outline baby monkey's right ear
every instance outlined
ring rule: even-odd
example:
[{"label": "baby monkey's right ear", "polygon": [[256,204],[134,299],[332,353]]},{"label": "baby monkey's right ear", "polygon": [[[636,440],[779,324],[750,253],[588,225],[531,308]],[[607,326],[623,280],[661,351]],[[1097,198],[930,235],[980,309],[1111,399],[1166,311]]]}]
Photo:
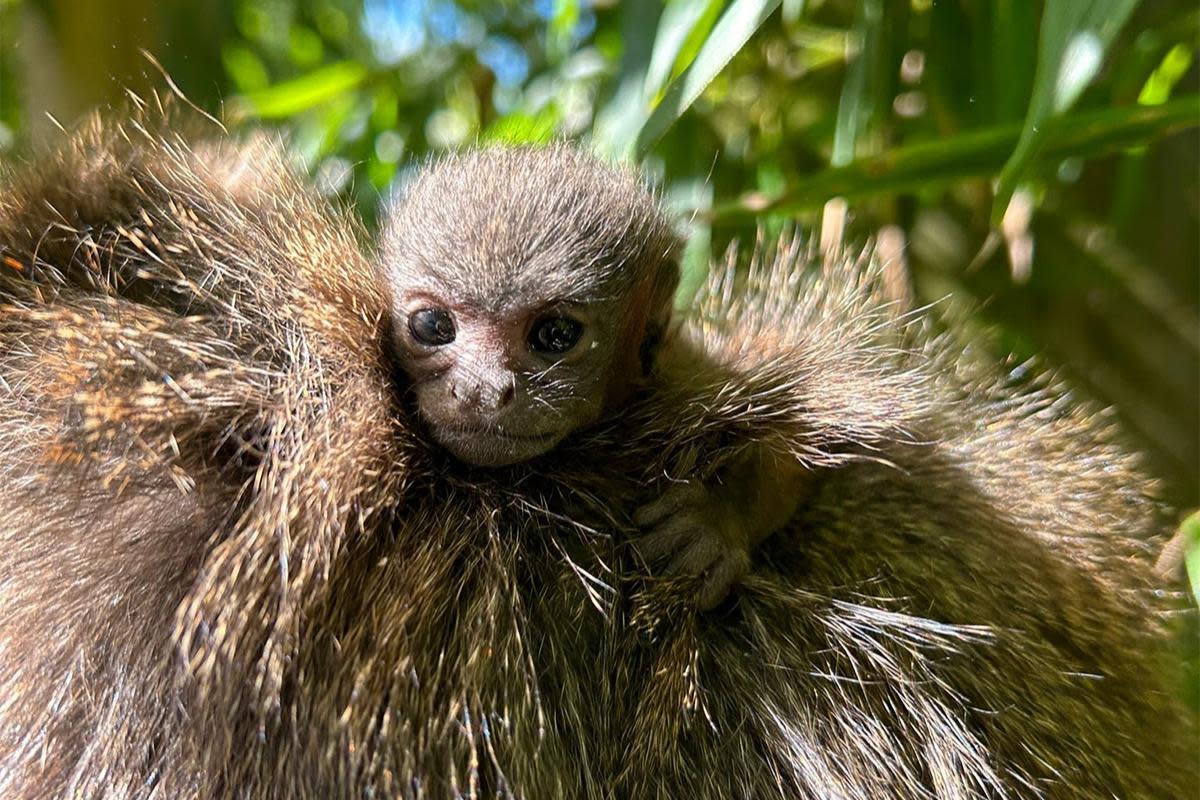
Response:
[{"label": "baby monkey's right ear", "polygon": [[659,348],[668,332],[672,317],[675,295],[681,279],[679,260],[679,255],[682,251],[682,243],[673,237],[652,269],[649,280],[649,304],[644,335],[639,350],[639,359],[643,375],[649,375],[653,368]]},{"label": "baby monkey's right ear", "polygon": [[653,369],[665,332],[664,326],[651,321],[648,326],[639,351],[639,361],[643,377],[649,376]]}]

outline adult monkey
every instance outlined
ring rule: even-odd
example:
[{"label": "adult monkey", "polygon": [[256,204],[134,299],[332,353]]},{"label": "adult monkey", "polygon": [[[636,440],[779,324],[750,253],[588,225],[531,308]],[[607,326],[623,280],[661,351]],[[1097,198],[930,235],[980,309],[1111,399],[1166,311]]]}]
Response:
[{"label": "adult monkey", "polygon": [[[387,346],[388,293],[372,281],[352,223],[315,199],[271,142],[147,133],[142,123],[92,124],[8,180],[1,205],[0,372],[7,394],[0,431],[7,504],[0,513],[0,706],[4,796],[565,796],[1180,796],[1190,777],[1185,725],[1162,677],[1164,641],[1151,622],[1146,549],[1160,524],[1144,483],[1101,424],[1046,392],[1006,392],[984,368],[949,360],[953,346],[894,316],[875,296],[869,267],[843,266],[802,281],[785,254],[755,272],[744,295],[718,278],[700,315],[676,334],[693,346],[665,351],[656,376],[620,416],[567,439],[536,461],[499,470],[469,470],[426,442],[407,402],[396,402]],[[647,481],[663,474],[706,482],[750,443],[803,458],[815,470],[801,508],[727,607],[697,615],[686,580],[649,580],[626,542]]]}]

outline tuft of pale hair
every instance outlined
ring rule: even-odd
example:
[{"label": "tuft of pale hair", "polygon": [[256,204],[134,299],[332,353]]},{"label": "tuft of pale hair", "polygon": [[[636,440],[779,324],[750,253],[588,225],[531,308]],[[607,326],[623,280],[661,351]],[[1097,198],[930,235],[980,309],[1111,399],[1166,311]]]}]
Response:
[{"label": "tuft of pale hair", "polygon": [[670,262],[677,248],[677,239],[655,199],[634,172],[610,167],[564,142],[540,147],[483,148],[445,156],[423,168],[389,214],[380,249],[385,270],[393,282],[403,282],[410,276],[429,276],[479,308],[503,307],[506,302],[544,296],[584,301],[629,295],[633,282],[643,280],[643,265]]}]

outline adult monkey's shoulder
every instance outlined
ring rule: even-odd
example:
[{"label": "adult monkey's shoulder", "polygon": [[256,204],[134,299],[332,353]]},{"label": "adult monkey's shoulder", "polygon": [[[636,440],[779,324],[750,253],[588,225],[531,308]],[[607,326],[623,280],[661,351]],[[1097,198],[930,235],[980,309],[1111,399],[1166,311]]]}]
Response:
[{"label": "adult monkey's shoulder", "polygon": [[[711,615],[696,615],[672,590],[649,581],[633,612],[654,647],[632,649],[641,687],[633,689],[622,787],[631,796],[670,796],[660,786],[700,786],[712,796],[1050,796],[1184,796],[1195,781],[1195,731],[1179,698],[1175,656],[1163,617],[1173,604],[1151,568],[1168,526],[1153,486],[1105,416],[1065,396],[1064,387],[1046,379],[1016,385],[954,334],[890,300],[871,256],[823,261],[810,249],[794,245],[762,260],[747,272],[715,274],[682,334],[707,355],[665,367],[681,372],[627,419],[642,421],[629,462],[663,484],[716,470],[750,438],[805,466],[797,509],[786,528],[764,543],[736,599]],[[729,752],[757,754],[754,759],[729,759]]]}]

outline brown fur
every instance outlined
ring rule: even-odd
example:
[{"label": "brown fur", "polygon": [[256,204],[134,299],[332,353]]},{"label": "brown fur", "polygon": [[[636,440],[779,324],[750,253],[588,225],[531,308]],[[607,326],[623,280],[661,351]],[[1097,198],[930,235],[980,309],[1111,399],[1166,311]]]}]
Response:
[{"label": "brown fur", "polygon": [[[649,385],[624,412],[529,464],[476,471],[453,463],[425,442],[394,387],[383,331],[386,310],[350,220],[313,196],[270,140],[148,133],[137,117],[119,126],[96,121],[5,178],[0,213],[0,474],[7,488],[0,516],[0,794],[6,797],[851,797],[1174,797],[1195,780],[1187,730],[1171,687],[1148,561],[1162,521],[1134,461],[1113,443],[1109,423],[1064,399],[1060,388],[1014,389],[955,342],[881,302],[870,257],[815,269],[801,247],[768,257],[743,280],[718,271]],[[629,546],[631,512],[658,480],[706,476],[754,442],[811,466],[817,483],[793,523],[765,549],[745,585],[716,613],[696,614],[678,582],[650,578]]]}]

